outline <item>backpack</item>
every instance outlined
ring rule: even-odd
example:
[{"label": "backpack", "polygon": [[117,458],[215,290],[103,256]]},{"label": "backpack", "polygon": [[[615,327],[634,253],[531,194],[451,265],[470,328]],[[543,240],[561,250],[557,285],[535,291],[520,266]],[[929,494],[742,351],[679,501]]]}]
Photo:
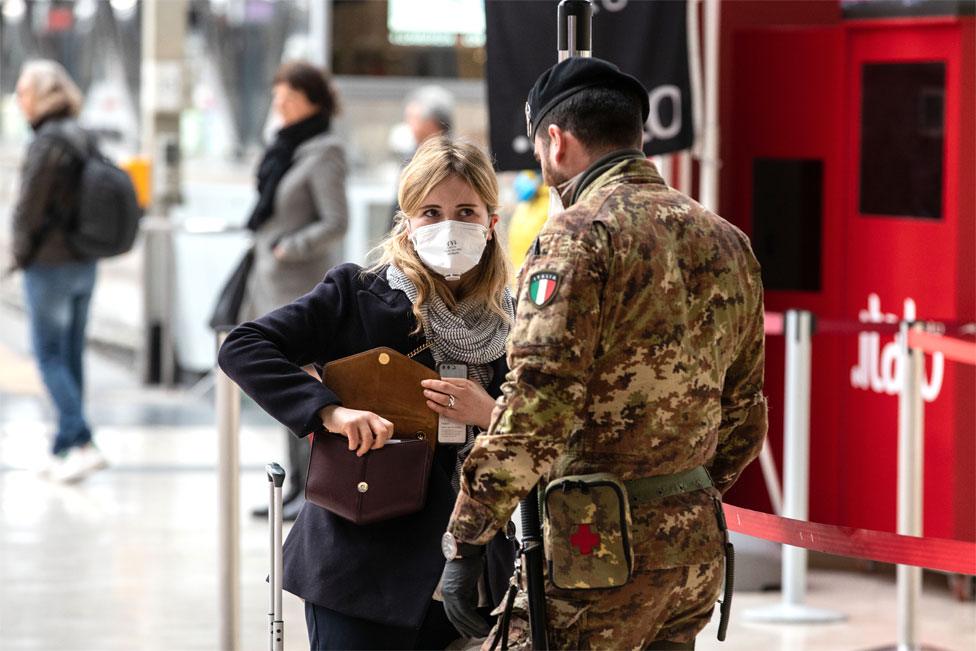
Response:
[{"label": "backpack", "polygon": [[72,222],[65,226],[64,235],[66,243],[76,254],[86,259],[106,258],[126,253],[132,248],[137,234],[141,210],[137,202],[135,189],[128,174],[114,164],[94,147],[81,165],[78,192],[78,205]]}]

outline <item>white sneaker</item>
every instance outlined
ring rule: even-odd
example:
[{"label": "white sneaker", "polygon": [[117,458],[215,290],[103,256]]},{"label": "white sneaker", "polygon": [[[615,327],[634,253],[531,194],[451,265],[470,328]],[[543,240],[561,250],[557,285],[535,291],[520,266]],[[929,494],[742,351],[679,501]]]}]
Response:
[{"label": "white sneaker", "polygon": [[86,455],[87,463],[91,472],[97,471],[107,468],[109,464],[106,458],[97,447],[92,444],[83,447],[84,454]]},{"label": "white sneaker", "polygon": [[60,455],[50,455],[39,465],[34,470],[37,476],[41,478],[51,478],[64,463],[65,457]]},{"label": "white sneaker", "polygon": [[92,445],[87,445],[80,447],[72,448],[63,462],[51,474],[52,479],[65,483],[74,483],[80,481],[97,470],[107,467],[107,461],[98,449]]}]

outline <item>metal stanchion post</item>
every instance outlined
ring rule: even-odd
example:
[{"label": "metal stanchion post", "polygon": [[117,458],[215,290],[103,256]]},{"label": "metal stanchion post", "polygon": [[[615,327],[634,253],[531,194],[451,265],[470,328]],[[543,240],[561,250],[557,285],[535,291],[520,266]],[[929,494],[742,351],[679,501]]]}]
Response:
[{"label": "metal stanchion post", "polygon": [[759,458],[760,465],[771,504],[774,514],[779,515],[783,515],[783,496],[778,474],[774,459],[767,438],[764,442]]},{"label": "metal stanchion post", "polygon": [[[923,405],[921,397],[922,352],[911,348],[908,341],[908,335],[914,324],[904,322],[901,327],[902,385],[899,395],[898,441],[898,521],[897,532],[902,535],[922,536],[923,452]],[[897,568],[898,622],[898,650],[917,649],[916,612],[921,593],[922,568],[900,564]]]},{"label": "metal stanchion post", "polygon": [[[784,489],[783,516],[799,520],[808,520],[810,425],[811,364],[813,316],[809,311],[789,310],[785,316],[786,367],[784,410]],[[790,623],[823,623],[841,621],[847,617],[838,612],[810,607],[804,604],[806,593],[807,549],[784,545],[782,555],[782,602],[773,606],[746,611],[745,618],[751,621]]]},{"label": "metal stanchion post", "polygon": [[[900,329],[900,372],[901,386],[898,402],[898,455],[897,534],[912,536],[923,536],[922,514],[924,443],[924,404],[921,393],[924,364],[924,353],[909,346],[909,333],[915,329],[921,330],[921,324],[903,320]],[[936,647],[920,645],[917,641],[916,613],[922,590],[922,567],[897,565],[896,570],[898,619],[897,645],[884,647],[878,651],[936,651]]]},{"label": "metal stanchion post", "polygon": [[171,386],[176,382],[176,362],[173,331],[175,308],[175,279],[173,235],[171,223],[166,217],[158,215],[142,218],[142,230],[144,234],[143,284],[143,297],[145,320],[145,327],[142,354],[142,375],[144,383]]},{"label": "metal stanchion post", "polygon": [[[239,455],[240,395],[236,384],[217,367],[215,371],[218,445],[218,513],[219,533],[218,542],[219,588],[219,648],[223,651],[237,651],[240,647],[240,566]],[[217,336],[218,348],[226,337],[226,331],[220,331]]]}]

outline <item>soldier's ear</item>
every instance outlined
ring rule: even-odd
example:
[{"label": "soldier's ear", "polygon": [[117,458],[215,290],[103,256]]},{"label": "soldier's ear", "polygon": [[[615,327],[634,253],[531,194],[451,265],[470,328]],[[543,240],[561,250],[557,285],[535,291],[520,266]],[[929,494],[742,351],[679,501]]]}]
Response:
[{"label": "soldier's ear", "polygon": [[549,124],[547,131],[549,138],[548,154],[551,162],[559,163],[565,154],[565,132],[558,126],[554,124]]}]

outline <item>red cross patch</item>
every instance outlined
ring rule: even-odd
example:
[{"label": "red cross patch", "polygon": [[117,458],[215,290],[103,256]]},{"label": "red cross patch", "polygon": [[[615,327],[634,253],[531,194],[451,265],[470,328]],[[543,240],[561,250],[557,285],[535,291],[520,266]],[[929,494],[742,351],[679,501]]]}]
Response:
[{"label": "red cross patch", "polygon": [[594,548],[599,547],[601,538],[599,534],[591,531],[589,524],[579,524],[575,533],[570,536],[569,540],[571,545],[579,550],[581,555],[591,555]]}]

